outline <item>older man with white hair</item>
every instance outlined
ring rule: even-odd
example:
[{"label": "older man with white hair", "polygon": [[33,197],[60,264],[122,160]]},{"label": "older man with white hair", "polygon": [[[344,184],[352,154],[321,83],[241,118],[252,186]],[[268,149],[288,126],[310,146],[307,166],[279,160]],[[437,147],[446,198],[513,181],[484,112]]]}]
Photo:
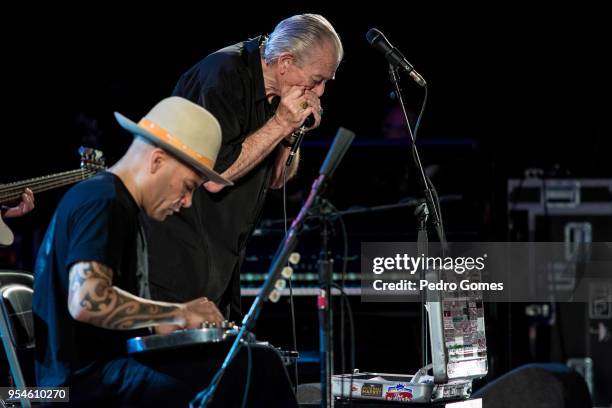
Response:
[{"label": "older man with white hair", "polygon": [[[315,120],[312,129],[320,125],[322,111],[320,99],[324,93],[327,82],[335,77],[336,70],[343,57],[343,48],[337,32],[324,17],[314,14],[302,14],[290,17],[280,22],[269,36],[260,36],[222,49],[209,55],[186,72],[178,81],[174,93],[201,105],[214,114],[220,122],[223,133],[223,141],[215,169],[234,183],[234,187],[225,187],[213,181],[205,183],[205,188],[194,193],[194,207],[181,210],[177,216],[162,223],[151,222],[151,291],[154,298],[169,301],[181,301],[196,296],[206,296],[217,304],[222,312],[233,320],[240,319],[240,269],[247,242],[257,223],[269,188],[280,188],[296,171],[298,160],[293,160],[291,168],[285,170],[285,164],[294,140],[293,136],[311,114]],[[176,271],[171,277],[165,274],[167,270]]]}]

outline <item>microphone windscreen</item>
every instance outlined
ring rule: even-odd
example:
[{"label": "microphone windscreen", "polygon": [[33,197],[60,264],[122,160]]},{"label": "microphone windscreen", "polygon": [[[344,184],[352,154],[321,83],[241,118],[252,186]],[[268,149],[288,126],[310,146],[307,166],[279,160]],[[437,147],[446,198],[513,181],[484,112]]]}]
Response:
[{"label": "microphone windscreen", "polygon": [[366,38],[367,40],[370,44],[374,44],[373,43],[377,37],[381,36],[382,34],[380,31],[375,28],[371,28],[366,34]]},{"label": "microphone windscreen", "polygon": [[331,178],[335,170],[344,156],[350,145],[355,137],[355,133],[345,128],[340,127],[330,149],[329,150],[325,160],[320,169],[318,174],[325,174],[327,178]]}]

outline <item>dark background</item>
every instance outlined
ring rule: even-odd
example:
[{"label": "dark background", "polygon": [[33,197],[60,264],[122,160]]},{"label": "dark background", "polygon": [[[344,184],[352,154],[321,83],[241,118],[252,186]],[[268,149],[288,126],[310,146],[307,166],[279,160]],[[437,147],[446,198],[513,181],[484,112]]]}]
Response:
[{"label": "dark background", "polygon": [[[323,14],[335,27],[345,46],[345,58],[323,96],[324,118],[320,128],[308,134],[298,179],[289,186],[289,217],[295,214],[339,125],[354,130],[357,137],[327,194],[338,208],[394,203],[421,193],[412,168],[408,140],[384,141],[382,119],[392,104],[386,61],[364,40],[368,28],[378,27],[429,82],[429,98],[418,137],[423,162],[431,167],[440,195],[459,195],[460,201],[449,201],[443,208],[450,240],[505,240],[508,234],[506,179],[523,177],[526,168],[540,168],[547,177],[612,177],[609,144],[609,23],[601,5],[537,6],[517,3],[495,6],[437,4],[426,8],[417,2],[337,3],[290,1],[251,4],[222,4],[150,3],[129,9],[124,5],[53,7],[26,5],[3,15],[2,133],[0,147],[0,183],[76,168],[79,160],[75,150],[82,144],[103,149],[110,165],[122,155],[131,139],[114,121],[113,110],[138,121],[156,102],[170,93],[179,75],[207,54],[229,44],[272,31],[278,21],[295,13],[312,12]],[[360,321],[363,335],[357,339],[364,351],[360,366],[372,370],[412,371],[418,363],[417,310],[381,309],[365,310]],[[15,246],[0,251],[3,266],[32,270],[34,256],[49,218],[65,189],[36,195],[37,210],[25,218],[8,221],[18,235]],[[351,251],[358,251],[361,240],[415,239],[412,209],[355,217],[347,220]],[[288,323],[285,304],[269,308],[275,323],[262,323],[263,333],[287,347]],[[419,111],[424,91],[404,76],[403,87],[409,110]],[[253,245],[261,256],[273,251],[281,236],[273,228],[261,230],[269,239],[254,238]],[[316,322],[302,320],[303,349],[316,349]],[[272,220],[282,215],[278,193],[269,201],[265,217]],[[397,339],[391,348],[380,336],[373,340],[371,327],[378,325]],[[316,254],[318,231],[314,231],[302,246],[307,254]],[[497,375],[526,358],[497,365]],[[404,360],[391,357],[397,353],[415,355]],[[338,254],[340,242],[336,238],[333,248]],[[256,267],[267,266],[265,255]],[[384,357],[375,354],[375,349],[388,352]]]},{"label": "dark background", "polygon": [[[351,5],[291,2],[250,5],[237,4],[196,7],[178,4],[157,6],[150,3],[138,9],[107,5],[103,7],[21,10],[4,15],[15,23],[3,25],[3,94],[4,98],[3,181],[30,174],[36,175],[71,167],[75,159],[72,148],[93,132],[82,122],[96,121],[100,142],[111,162],[121,154],[128,142],[113,120],[112,112],[116,110],[136,119],[143,116],[154,103],[170,93],[179,75],[205,55],[228,44],[271,31],[278,20],[299,12],[319,12],[332,22],[343,40],[346,56],[324,98],[325,121],[309,138],[331,138],[340,125],[356,131],[359,139],[381,138],[381,122],[390,90],[386,62],[365,40],[365,31],[377,26],[429,81],[430,97],[420,134],[422,138],[472,139],[480,144],[500,170],[518,174],[527,166],[536,165],[546,169],[557,163],[575,173],[597,176],[612,171],[607,164],[604,134],[611,129],[605,118],[608,86],[608,39],[603,9],[588,7],[539,7],[516,4],[507,7],[461,6],[421,7],[416,2]],[[419,109],[423,92],[408,81],[404,81],[406,98],[414,111]]]}]

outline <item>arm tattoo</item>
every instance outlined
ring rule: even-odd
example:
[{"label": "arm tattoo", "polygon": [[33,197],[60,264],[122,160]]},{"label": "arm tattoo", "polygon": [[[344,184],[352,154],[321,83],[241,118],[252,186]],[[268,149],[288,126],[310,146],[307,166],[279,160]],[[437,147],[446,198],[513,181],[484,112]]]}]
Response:
[{"label": "arm tattoo", "polygon": [[112,285],[112,269],[102,264],[95,262],[78,262],[71,267],[69,277],[69,285],[68,304],[69,310],[74,311],[80,316],[79,320],[100,327],[111,329],[126,330],[152,326],[166,323],[185,324],[178,316],[179,305],[153,301],[137,297],[123,290]]}]

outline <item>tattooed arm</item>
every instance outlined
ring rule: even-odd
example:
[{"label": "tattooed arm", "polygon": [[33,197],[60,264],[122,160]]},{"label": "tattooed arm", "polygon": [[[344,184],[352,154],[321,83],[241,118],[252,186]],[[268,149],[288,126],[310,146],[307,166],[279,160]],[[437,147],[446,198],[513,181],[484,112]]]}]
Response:
[{"label": "tattooed arm", "polygon": [[177,304],[147,300],[133,295],[119,288],[112,285],[112,269],[98,262],[90,262],[77,262],[70,268],[69,280],[68,308],[72,317],[76,320],[96,326],[109,329],[127,330],[166,324],[170,324],[188,328],[196,328],[206,321],[220,323],[224,318],[213,303],[204,298],[200,298],[184,304]]}]

